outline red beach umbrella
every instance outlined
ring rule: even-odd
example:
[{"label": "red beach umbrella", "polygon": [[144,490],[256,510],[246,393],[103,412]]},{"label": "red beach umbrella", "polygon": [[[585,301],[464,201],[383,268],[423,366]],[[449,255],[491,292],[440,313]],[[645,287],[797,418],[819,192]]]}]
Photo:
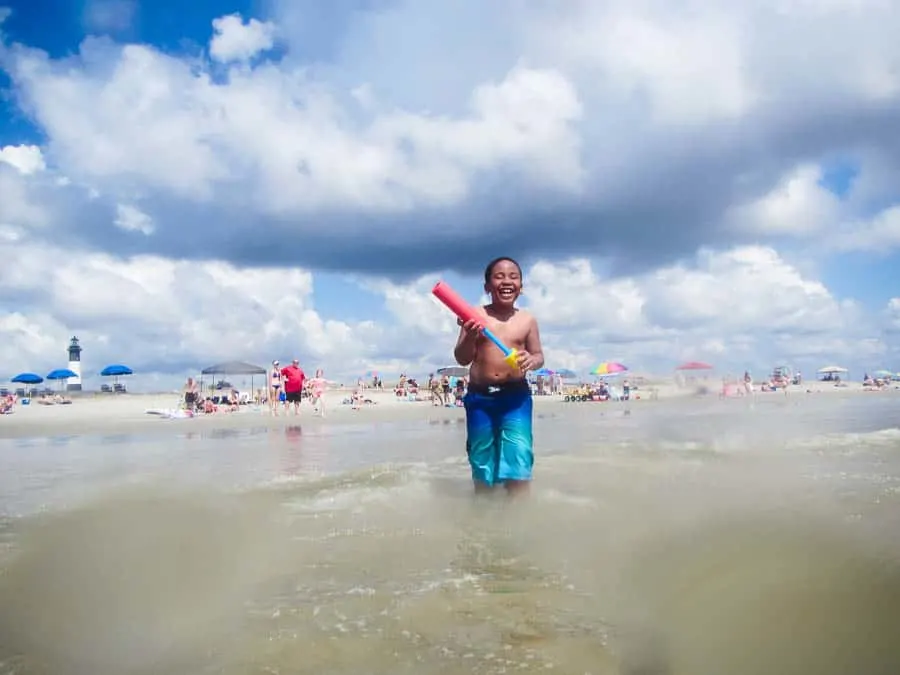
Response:
[{"label": "red beach umbrella", "polygon": [[675,370],[709,370],[714,369],[712,365],[703,362],[695,361],[689,361],[678,366]]}]

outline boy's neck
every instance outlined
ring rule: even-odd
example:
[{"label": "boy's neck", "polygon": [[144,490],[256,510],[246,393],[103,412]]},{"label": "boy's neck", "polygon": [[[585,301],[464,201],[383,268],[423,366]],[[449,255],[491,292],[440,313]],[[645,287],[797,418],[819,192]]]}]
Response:
[{"label": "boy's neck", "polygon": [[495,318],[503,320],[507,319],[514,315],[518,310],[514,305],[506,306],[498,306],[496,303],[492,302],[485,306],[489,313],[495,314]]}]

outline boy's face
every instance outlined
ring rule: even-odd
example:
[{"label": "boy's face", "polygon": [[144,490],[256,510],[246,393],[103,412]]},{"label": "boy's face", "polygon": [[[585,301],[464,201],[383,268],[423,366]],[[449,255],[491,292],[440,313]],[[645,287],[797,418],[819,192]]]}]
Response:
[{"label": "boy's face", "polygon": [[516,264],[507,260],[503,260],[494,265],[489,281],[485,286],[485,291],[490,294],[493,305],[512,306],[520,294],[522,287],[522,281],[520,272]]}]

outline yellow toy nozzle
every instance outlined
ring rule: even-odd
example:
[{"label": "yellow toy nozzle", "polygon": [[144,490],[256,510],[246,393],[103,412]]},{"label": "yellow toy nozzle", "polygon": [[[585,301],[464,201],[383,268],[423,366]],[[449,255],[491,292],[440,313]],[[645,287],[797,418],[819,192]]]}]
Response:
[{"label": "yellow toy nozzle", "polygon": [[517,359],[518,353],[516,349],[511,349],[508,355],[504,359],[510,366],[514,368],[518,368],[518,364]]}]

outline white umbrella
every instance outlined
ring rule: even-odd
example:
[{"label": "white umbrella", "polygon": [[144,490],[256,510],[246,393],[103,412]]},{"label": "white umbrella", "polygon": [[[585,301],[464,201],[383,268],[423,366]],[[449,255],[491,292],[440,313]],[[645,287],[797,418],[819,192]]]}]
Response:
[{"label": "white umbrella", "polygon": [[820,374],[828,374],[847,373],[848,371],[847,369],[842,367],[836,366],[827,366],[822,368],[817,371]]}]

